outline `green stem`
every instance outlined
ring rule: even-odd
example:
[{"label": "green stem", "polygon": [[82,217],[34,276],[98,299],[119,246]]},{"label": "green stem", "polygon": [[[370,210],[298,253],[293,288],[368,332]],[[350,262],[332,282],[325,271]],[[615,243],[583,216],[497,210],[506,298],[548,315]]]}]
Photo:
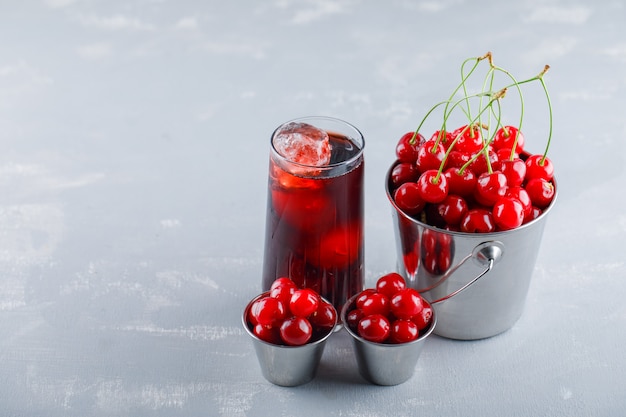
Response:
[{"label": "green stem", "polygon": [[[488,93],[482,92],[468,97],[480,97],[486,95],[491,96],[489,103],[485,107],[481,108],[477,116],[473,119],[468,124],[454,139],[448,148],[441,163],[436,176],[433,180],[434,184],[438,182],[446,162],[451,151],[453,150],[454,146],[466,131],[474,125],[480,118],[482,114],[490,108],[494,101],[498,101],[506,94],[506,88],[495,93]],[[454,104],[451,110],[457,105],[465,100],[465,97]],[[470,163],[466,163],[460,170],[464,169]],[[486,149],[488,143],[486,143],[483,149]],[[473,160],[477,157],[476,154],[472,160]]]},{"label": "green stem", "polygon": [[549,114],[549,130],[547,142],[545,150],[542,158],[539,162],[540,165],[543,165],[547,156],[551,141],[553,129],[553,114],[550,96],[548,92],[547,87],[543,78],[543,76],[549,68],[547,64],[542,72],[539,76],[538,76],[542,87],[546,96],[548,106]]}]

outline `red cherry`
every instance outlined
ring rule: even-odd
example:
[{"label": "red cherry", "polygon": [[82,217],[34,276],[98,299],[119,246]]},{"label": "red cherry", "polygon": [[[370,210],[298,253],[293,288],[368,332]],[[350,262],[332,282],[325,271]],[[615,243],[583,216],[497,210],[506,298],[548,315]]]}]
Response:
[{"label": "red cherry", "polygon": [[458,141],[454,145],[454,149],[467,154],[472,154],[480,150],[483,146],[482,138],[480,130],[477,125],[472,125],[469,127],[465,125],[453,131],[452,134],[453,139]]},{"label": "red cherry", "polygon": [[365,316],[376,314],[388,315],[390,309],[389,302],[389,298],[381,293],[376,292],[369,294],[359,307]]},{"label": "red cherry", "polygon": [[408,132],[401,137],[396,146],[396,156],[401,162],[405,162],[413,164],[417,159],[418,150],[421,143],[425,140],[421,134],[413,132]]},{"label": "red cherry", "polygon": [[414,163],[401,162],[394,167],[391,172],[391,181],[394,189],[401,185],[408,182],[414,182],[418,179],[419,175],[419,171]]},{"label": "red cherry", "polygon": [[436,209],[440,217],[449,225],[457,225],[468,210],[468,206],[464,198],[450,193],[442,202],[436,204]]},{"label": "red cherry", "polygon": [[272,326],[283,320],[287,314],[286,309],[282,302],[278,299],[267,296],[262,298],[261,298],[254,302],[251,307],[250,312],[255,322],[263,326]]},{"label": "red cherry", "polygon": [[270,297],[275,298],[281,301],[283,305],[288,306],[290,301],[293,294],[297,288],[294,283],[294,286],[284,285],[279,285],[275,287],[270,290]]},{"label": "red cherry", "polygon": [[280,335],[285,344],[292,346],[298,346],[306,344],[312,338],[313,329],[310,323],[306,318],[294,316],[283,321],[280,327]]},{"label": "red cherry", "polygon": [[390,324],[388,319],[384,315],[374,314],[375,315],[366,316],[362,319],[360,321],[358,325],[358,333],[363,339],[377,343],[382,343],[387,339],[390,333]]},{"label": "red cherry", "polygon": [[282,344],[282,340],[280,336],[280,332],[278,327],[269,327],[258,324],[253,327],[253,333],[260,339],[268,343],[275,344]]},{"label": "red cherry", "polygon": [[294,290],[298,288],[297,287],[293,280],[287,277],[280,277],[275,280],[271,283],[270,290],[272,290],[279,287],[290,287],[294,289]]},{"label": "red cherry", "polygon": [[[312,263],[325,269],[342,268],[352,264],[357,258],[361,249],[362,237],[362,226],[356,221],[345,224],[338,225],[326,233],[322,234],[319,241],[317,239],[310,241],[310,245],[307,249],[309,253],[308,260]],[[311,287],[308,283],[306,287]]]},{"label": "red cherry", "polygon": [[436,168],[423,172],[417,182],[418,188],[423,200],[430,203],[437,203],[443,201],[448,194],[448,186],[446,177],[444,175],[440,175]]},{"label": "red cherry", "polygon": [[518,227],[523,223],[524,217],[524,207],[520,201],[511,197],[501,197],[494,205],[492,209],[494,221],[501,230],[510,230]]},{"label": "red cherry", "polygon": [[538,207],[542,209],[547,207],[551,202],[553,198],[555,193],[555,189],[553,183],[543,178],[532,178],[526,184],[525,188],[534,206]]},{"label": "red cherry", "polygon": [[536,154],[528,157],[525,162],[527,170],[526,176],[528,180],[536,178],[541,178],[550,181],[553,177],[554,171],[554,167],[550,159],[546,157],[545,160],[542,155],[536,155]]},{"label": "red cherry", "polygon": [[524,209],[524,218],[527,219],[531,215],[532,207],[532,203],[527,191],[521,186],[514,187],[509,187],[506,192],[504,196],[514,198],[520,201]]},{"label": "red cherry", "polygon": [[406,283],[404,278],[399,274],[395,272],[391,272],[379,278],[376,283],[376,291],[384,295],[389,299],[397,292],[402,289],[406,288]]},{"label": "red cherry", "polygon": [[461,196],[468,196],[473,194],[477,181],[477,177],[471,169],[467,168],[461,173],[459,168],[455,167],[452,167],[447,169],[444,173],[448,182],[450,194],[455,194]]},{"label": "red cherry", "polygon": [[414,316],[420,313],[423,308],[423,305],[421,295],[414,288],[406,288],[399,291],[390,299],[390,306],[391,312],[396,317],[400,319],[410,319]]},{"label": "red cherry", "polygon": [[367,288],[360,292],[358,296],[356,298],[355,303],[357,308],[360,309],[363,304],[369,295],[373,294],[377,291],[373,288]]},{"label": "red cherry", "polygon": [[298,289],[292,294],[289,305],[289,309],[293,315],[306,318],[315,312],[319,305],[320,300],[318,294],[310,288],[303,289]]},{"label": "red cherry", "polygon": [[363,312],[359,309],[357,308],[358,309],[351,310],[346,316],[346,321],[348,325],[353,331],[357,331],[358,325],[360,321],[364,316]]},{"label": "red cherry", "polygon": [[337,313],[333,305],[327,302],[321,300],[317,309],[309,318],[311,325],[318,329],[325,330],[331,329],[335,326],[337,319]]},{"label": "red cherry", "polygon": [[431,139],[423,143],[419,150],[416,162],[417,169],[422,172],[432,169],[438,170],[445,157],[446,150],[441,142],[435,146],[435,142]]},{"label": "red cherry", "polygon": [[412,320],[416,325],[420,331],[423,330],[429,326],[432,320],[433,313],[432,306],[425,304],[421,312],[412,318]]},{"label": "red cherry", "polygon": [[511,187],[523,185],[522,184],[524,181],[526,173],[526,165],[524,161],[518,158],[513,160],[509,159],[503,160],[498,161],[497,165],[498,169],[504,174],[507,180],[507,186]]},{"label": "red cherry", "polygon": [[441,143],[447,151],[454,138],[451,132],[442,131],[436,130],[433,134],[429,140],[433,141],[434,142],[438,139],[439,139],[439,143]]},{"label": "red cherry", "polygon": [[391,329],[389,337],[389,342],[397,344],[410,342],[417,339],[419,335],[419,330],[417,326],[413,321],[409,320],[403,320],[395,320],[391,325]]},{"label": "red cherry", "polygon": [[446,165],[448,168],[453,167],[462,168],[470,159],[472,155],[455,150],[451,150],[446,161]]},{"label": "red cherry", "polygon": [[468,233],[485,233],[494,232],[496,228],[492,213],[488,210],[480,208],[476,208],[468,211],[461,221],[460,226],[460,231]]},{"label": "red cherry", "polygon": [[415,215],[422,211],[426,203],[422,197],[416,182],[408,182],[401,185],[394,193],[394,200],[397,206],[404,212],[409,215]]},{"label": "red cherry", "polygon": [[[477,175],[481,174],[488,171],[488,166],[487,161],[485,158],[485,153],[481,151],[476,159],[470,163],[469,168]],[[492,164],[498,161],[498,156],[492,148],[488,147],[487,153],[488,153],[490,163]]]},{"label": "red cherry", "polygon": [[523,152],[525,144],[525,140],[524,136],[520,130],[516,127],[512,126],[504,126],[496,131],[494,138],[492,142],[492,146],[496,149],[508,149],[510,157],[510,152],[513,147],[516,140],[517,140],[515,152],[519,154]]},{"label": "red cherry", "polygon": [[[511,149],[509,148],[502,148],[496,150],[496,154],[498,158],[499,161],[504,160],[511,159]],[[518,158],[520,158],[520,154],[518,153],[514,153],[513,155],[513,159]]]},{"label": "red cherry", "polygon": [[525,223],[527,223],[537,218],[542,214],[543,210],[537,207],[533,206],[531,210],[531,214],[525,219]]},{"label": "red cherry", "polygon": [[475,194],[475,196],[478,202],[486,206],[492,206],[499,198],[504,196],[507,188],[506,176],[502,172],[494,171],[491,173],[485,172],[478,177]]}]

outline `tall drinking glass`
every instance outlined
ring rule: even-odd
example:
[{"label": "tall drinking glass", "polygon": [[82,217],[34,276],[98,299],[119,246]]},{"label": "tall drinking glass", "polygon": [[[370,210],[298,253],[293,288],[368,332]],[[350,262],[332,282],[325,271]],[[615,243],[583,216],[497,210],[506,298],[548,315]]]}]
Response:
[{"label": "tall drinking glass", "polygon": [[327,117],[305,117],[288,122],[278,127],[272,134],[270,156],[266,224],[262,286],[264,291],[268,290],[274,280],[280,277],[290,277],[299,287],[314,289],[333,304],[338,311],[351,296],[362,290],[364,273],[363,254],[363,218],[364,138],[357,128],[341,120]]}]

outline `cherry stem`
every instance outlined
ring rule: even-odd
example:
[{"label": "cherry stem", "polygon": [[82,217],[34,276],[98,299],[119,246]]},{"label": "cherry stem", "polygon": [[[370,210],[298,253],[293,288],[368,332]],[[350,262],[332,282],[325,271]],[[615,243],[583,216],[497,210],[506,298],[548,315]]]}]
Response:
[{"label": "cherry stem", "polygon": [[547,142],[545,150],[543,156],[539,162],[540,165],[543,166],[545,162],[550,145],[552,136],[553,128],[553,115],[551,102],[549,94],[543,76],[549,69],[549,65],[545,65],[544,69],[538,76],[541,85],[543,89],[546,96],[548,106],[549,114],[549,129]]},{"label": "cherry stem", "polygon": [[448,103],[449,105],[449,100],[445,101],[443,101],[438,103],[431,107],[424,117],[422,119],[420,123],[414,132],[413,137],[409,140],[409,144],[414,145],[415,143],[416,138],[422,126],[427,119],[434,110],[438,107],[444,104],[446,104],[446,108]]},{"label": "cherry stem", "polygon": [[[480,151],[475,153],[459,170],[459,173],[463,173],[465,169],[471,165],[480,155],[484,153],[487,166],[488,174],[493,172],[488,152],[488,145],[492,142],[495,135],[495,133],[490,136],[488,141],[483,141],[483,147]],[[506,93],[505,88],[496,93],[493,98],[483,109],[481,113],[488,109],[492,109],[489,111],[493,111],[492,106],[495,101],[498,105],[498,116],[497,114],[498,121],[501,117],[501,110],[500,99],[504,97]]]},{"label": "cherry stem", "polygon": [[[467,130],[477,123],[483,113],[490,108],[494,101],[498,101],[506,95],[506,88],[493,93],[485,92],[478,93],[474,95],[465,97],[457,101],[452,107],[451,111],[458,105],[464,101],[469,97],[481,97],[486,95],[491,97],[489,103],[485,106],[481,108],[477,116],[472,119],[459,133],[453,140],[446,151],[443,159],[438,170],[437,174],[433,180],[435,184],[438,182],[450,153],[453,150],[454,146]],[[468,162],[460,170],[461,173],[469,163]],[[479,152],[470,160],[472,161],[476,159]],[[444,124],[445,126],[445,121],[451,112],[444,117]],[[483,149],[486,149],[488,143],[486,143]]]},{"label": "cherry stem", "polygon": [[[482,60],[487,59],[491,62],[491,52],[487,52],[486,54],[480,57],[466,59],[461,66],[461,82],[451,94],[448,103],[449,104],[458,91],[463,87],[464,99],[467,104],[467,116],[470,117],[469,98],[466,88],[466,82]],[[446,122],[449,114],[448,109],[448,105],[446,105],[443,112],[444,116],[444,121],[434,144],[433,149],[434,150],[440,141],[446,129]],[[464,69],[466,64],[471,61],[475,61],[473,66],[467,74],[465,74]]]}]

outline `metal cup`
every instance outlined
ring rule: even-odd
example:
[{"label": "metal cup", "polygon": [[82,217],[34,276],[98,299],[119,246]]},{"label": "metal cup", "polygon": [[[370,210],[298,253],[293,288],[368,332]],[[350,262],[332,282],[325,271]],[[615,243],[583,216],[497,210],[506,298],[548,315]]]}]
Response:
[{"label": "metal cup", "polygon": [[243,312],[242,321],[244,328],[252,340],[263,376],[270,382],[276,385],[289,387],[301,385],[309,382],[315,377],[327,340],[333,332],[332,328],[321,338],[313,342],[300,346],[291,346],[271,344],[258,338],[249,327],[247,320],[250,307],[259,298],[266,296],[269,292],[265,292],[254,298],[246,307]]},{"label": "metal cup", "polygon": [[[418,359],[421,353],[426,339],[433,331],[436,325],[436,316],[434,308],[430,326],[415,340],[407,343],[397,344],[386,344],[367,341],[358,335],[348,326],[344,326],[352,338],[356,356],[359,372],[366,380],[378,385],[389,386],[401,384],[413,376]],[[347,315],[353,308],[358,294],[349,299],[343,307],[341,314],[342,320],[345,324]]]}]

